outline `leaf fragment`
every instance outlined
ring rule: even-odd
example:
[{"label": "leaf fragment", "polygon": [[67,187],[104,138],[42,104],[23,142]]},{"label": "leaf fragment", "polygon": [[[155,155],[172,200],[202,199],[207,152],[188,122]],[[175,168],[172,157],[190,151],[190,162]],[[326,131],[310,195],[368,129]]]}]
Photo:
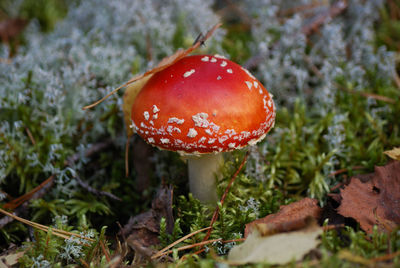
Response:
[{"label": "leaf fragment", "polygon": [[258,230],[265,228],[264,224],[258,224],[256,228],[249,235],[243,244],[235,247],[229,252],[228,261],[238,264],[256,263],[263,262],[276,265],[282,265],[294,260],[295,261],[301,260],[304,256],[306,254],[316,247],[319,243],[318,237],[322,234],[323,230],[314,221],[310,224],[301,230],[267,236],[262,236],[262,232]]},{"label": "leaf fragment", "polygon": [[284,232],[302,228],[306,225],[306,219],[309,217],[319,220],[322,210],[318,205],[318,200],[310,198],[305,198],[298,201],[292,203],[288,205],[281,206],[279,212],[276,213],[246,224],[245,231],[245,238],[249,235],[254,228],[255,225],[262,223],[267,224],[270,233]]},{"label": "leaf fragment", "polygon": [[400,224],[400,162],[395,161],[383,166],[375,167],[375,173],[364,176],[361,178],[353,177],[348,185],[340,191],[341,203],[337,210],[340,215],[353,218],[358,221],[362,229],[368,233],[372,233],[374,225],[377,225],[379,230],[389,232],[393,230],[396,226]]},{"label": "leaf fragment", "polygon": [[396,147],[391,150],[386,151],[383,153],[387,155],[391,158],[395,160],[400,161],[400,147]]}]

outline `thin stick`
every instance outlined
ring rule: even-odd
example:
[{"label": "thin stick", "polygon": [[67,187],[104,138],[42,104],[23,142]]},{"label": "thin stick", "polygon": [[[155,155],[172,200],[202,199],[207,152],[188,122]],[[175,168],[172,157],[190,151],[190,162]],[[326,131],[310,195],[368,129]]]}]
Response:
[{"label": "thin stick", "polygon": [[[48,231],[49,227],[46,226],[35,222],[33,222],[17,216],[4,210],[0,208],[0,212],[14,219],[31,226],[35,228],[40,229],[44,231]],[[88,238],[78,234],[62,230],[61,229],[51,228],[53,233],[56,235],[66,239],[70,238],[70,236],[74,236],[88,241],[94,242],[94,240],[90,238]]]},{"label": "thin stick", "polygon": [[[349,171],[350,170],[347,168],[342,168],[344,169],[340,169],[330,173],[331,174],[328,174],[329,177],[333,177],[335,176]],[[366,167],[360,166],[355,166],[349,169],[351,170],[358,170],[363,169]]]},{"label": "thin stick", "polygon": [[104,242],[100,240],[99,242],[103,252],[106,258],[108,264],[109,262],[110,264],[111,259],[109,254],[105,247],[104,243],[102,243]]},{"label": "thin stick", "polygon": [[82,108],[84,110],[86,110],[92,108],[105,100],[117,92],[117,91],[126,86],[129,85],[129,81],[126,83],[125,83],[122,85],[113,90],[105,96],[99,100],[93,103]]},{"label": "thin stick", "polygon": [[125,146],[125,174],[127,178],[129,175],[129,150],[130,140],[130,136],[128,133],[128,135]]},{"label": "thin stick", "polygon": [[12,210],[16,208],[28,200],[37,192],[47,185],[48,183],[52,183],[54,179],[55,175],[51,175],[49,178],[44,181],[38,186],[34,188],[34,189],[27,193],[7,203],[3,206],[3,208]]},{"label": "thin stick", "polygon": [[32,144],[35,145],[36,145],[36,142],[31,132],[28,127],[25,127],[25,131],[26,131],[28,136],[31,141]]},{"label": "thin stick", "polygon": [[152,256],[151,255],[151,259],[154,259],[159,257],[165,254],[164,253],[164,252],[169,249],[187,239],[197,234],[206,230],[210,229],[212,227],[207,227],[193,232],[179,239],[162,249]]},{"label": "thin stick", "polygon": [[382,256],[377,257],[370,259],[370,260],[374,262],[378,262],[387,261],[392,259],[398,256],[400,256],[400,251],[396,251],[396,252]]},{"label": "thin stick", "polygon": [[[249,151],[247,151],[240,165],[232,177],[228,185],[225,190],[224,194],[222,196],[220,201],[221,205],[222,206],[229,191],[233,183],[238,175],[242,169],[247,160],[249,153]],[[212,217],[210,224],[210,228],[207,233],[203,240],[203,241],[208,240],[210,236],[212,231],[212,227],[215,222],[218,218],[219,212],[219,207],[217,206]]]},{"label": "thin stick", "polygon": [[223,238],[217,239],[208,240],[193,244],[184,246],[178,248],[173,250],[169,250],[163,253],[160,257],[168,254],[173,253],[174,250],[179,251],[180,251],[193,248],[196,247],[201,246],[223,240],[222,239]]}]

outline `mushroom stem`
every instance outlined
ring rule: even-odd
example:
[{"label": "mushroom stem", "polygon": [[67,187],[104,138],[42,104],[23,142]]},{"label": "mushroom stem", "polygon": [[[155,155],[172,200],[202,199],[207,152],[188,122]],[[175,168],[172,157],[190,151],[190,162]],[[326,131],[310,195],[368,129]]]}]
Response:
[{"label": "mushroom stem", "polygon": [[218,198],[216,190],[216,182],[221,178],[220,169],[223,163],[223,157],[221,152],[216,154],[206,154],[199,156],[192,156],[188,157],[189,188],[194,197],[198,199],[203,203],[212,204],[217,202]]}]

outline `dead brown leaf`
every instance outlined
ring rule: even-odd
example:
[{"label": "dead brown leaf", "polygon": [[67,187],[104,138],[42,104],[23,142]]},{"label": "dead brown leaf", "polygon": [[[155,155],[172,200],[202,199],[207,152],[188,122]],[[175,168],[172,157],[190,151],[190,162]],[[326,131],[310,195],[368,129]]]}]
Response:
[{"label": "dead brown leaf", "polygon": [[390,231],[400,224],[400,162],[396,161],[380,167],[375,167],[375,173],[368,176],[363,176],[362,179],[355,177],[351,178],[350,183],[341,190],[340,195],[341,198],[340,205],[337,209],[338,213],[346,217],[354,218],[367,233],[371,233],[374,225],[377,225],[380,231]]},{"label": "dead brown leaf", "polygon": [[319,221],[322,209],[318,205],[318,200],[309,198],[305,198],[303,199],[288,205],[281,206],[279,212],[267,216],[247,224],[245,228],[245,237],[247,237],[252,231],[255,225],[263,223],[263,224],[267,224],[268,231],[265,232],[276,233],[285,232],[302,228],[307,225],[307,218],[311,217]]},{"label": "dead brown leaf", "polygon": [[157,193],[152,203],[152,207],[150,210],[130,218],[128,222],[120,232],[119,234],[123,237],[128,237],[127,240],[128,245],[135,251],[135,259],[139,255],[145,259],[148,259],[156,252],[150,247],[159,243],[160,222],[161,218],[165,218],[167,225],[167,232],[171,233],[173,228],[174,222],[172,211],[172,187],[162,187]]}]

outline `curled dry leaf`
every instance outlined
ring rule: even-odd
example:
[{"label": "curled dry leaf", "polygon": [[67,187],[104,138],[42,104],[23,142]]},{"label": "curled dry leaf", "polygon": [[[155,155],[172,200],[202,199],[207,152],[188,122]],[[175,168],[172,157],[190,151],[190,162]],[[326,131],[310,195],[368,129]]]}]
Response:
[{"label": "curled dry leaf", "polygon": [[237,264],[266,262],[270,264],[275,264],[282,265],[294,260],[297,261],[302,259],[305,254],[306,254],[316,247],[319,243],[318,237],[322,234],[322,228],[318,226],[315,220],[311,221],[308,221],[308,225],[301,229],[296,231],[266,236],[262,236],[262,232],[258,231],[265,228],[265,224],[256,224],[254,230],[247,238],[243,244],[235,247],[229,252],[228,261]]},{"label": "curled dry leaf", "polygon": [[152,207],[150,210],[130,218],[128,222],[119,233],[122,237],[127,237],[128,243],[130,245],[140,246],[141,249],[150,247],[159,243],[158,235],[159,236],[161,218],[166,218],[167,232],[171,233],[173,228],[174,222],[172,211],[172,187],[164,187],[158,191],[152,203]]},{"label": "curled dry leaf", "polygon": [[380,231],[392,231],[396,226],[400,224],[400,162],[395,161],[384,166],[379,167],[375,167],[375,173],[368,176],[362,176],[369,179],[363,180],[356,177],[351,178],[350,184],[346,186],[340,191],[341,203],[337,210],[339,214],[348,217],[354,218],[367,233],[371,233],[374,225],[377,225]]},{"label": "curled dry leaf", "polygon": [[267,216],[247,224],[245,228],[245,238],[249,235],[257,224],[267,224],[269,234],[270,233],[274,233],[285,232],[294,230],[299,229],[307,225],[307,218],[311,217],[319,221],[322,209],[318,205],[318,200],[309,198],[305,198],[303,199],[292,203],[288,205],[281,206],[279,212]]},{"label": "curled dry leaf", "polygon": [[391,158],[395,160],[396,160],[400,161],[400,147],[396,147],[391,150],[390,150],[383,152]]}]

